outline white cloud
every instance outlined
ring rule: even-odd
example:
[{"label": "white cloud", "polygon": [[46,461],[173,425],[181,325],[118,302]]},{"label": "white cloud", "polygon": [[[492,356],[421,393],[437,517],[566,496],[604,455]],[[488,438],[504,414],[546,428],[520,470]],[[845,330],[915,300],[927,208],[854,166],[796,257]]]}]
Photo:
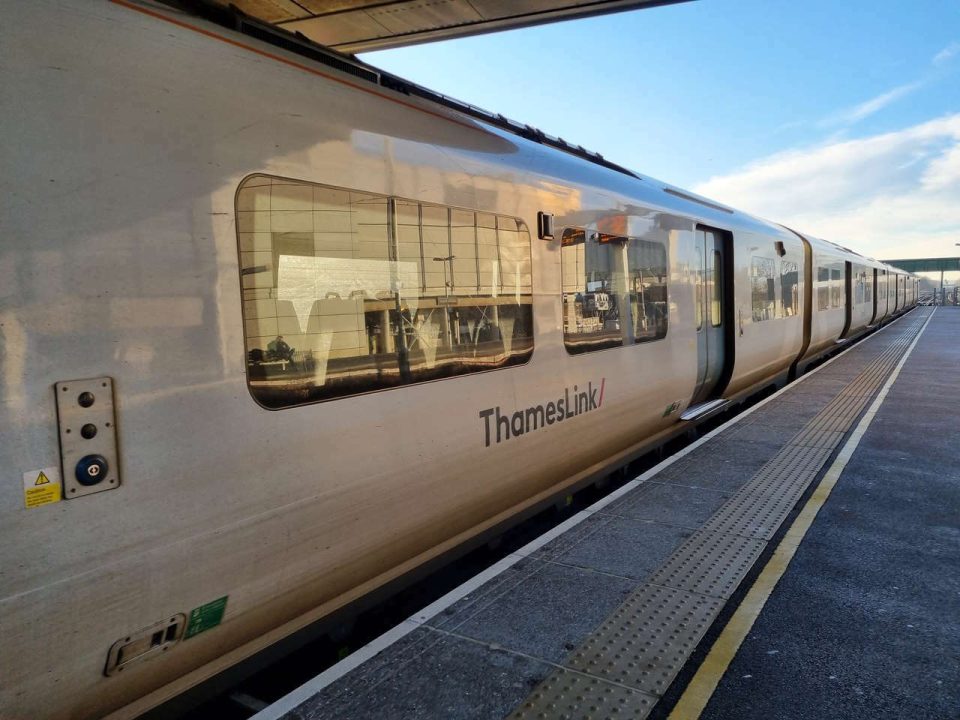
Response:
[{"label": "white cloud", "polygon": [[842,111],[826,119],[822,124],[826,126],[839,125],[852,125],[872,115],[905,96],[918,89],[924,84],[921,80],[896,87],[855,106]]},{"label": "white cloud", "polygon": [[894,132],[853,140],[830,142],[813,148],[791,150],[765,158],[731,174],[714,177],[694,188],[696,192],[797,229],[840,243],[875,257],[910,257],[954,255],[954,243],[960,241],[960,112]]},{"label": "white cloud", "polygon": [[[819,126],[827,128],[840,126],[844,128],[854,125],[864,119],[871,116],[926,85],[931,79],[936,77],[936,72],[928,69],[921,79],[894,87],[889,90],[856,105],[839,111],[821,120]],[[953,41],[937,53],[930,61],[933,66],[941,67],[949,63],[955,56],[960,55],[960,42]]]},{"label": "white cloud", "polygon": [[941,65],[945,64],[955,56],[960,54],[960,42],[952,42],[935,55],[931,62],[935,65]]}]

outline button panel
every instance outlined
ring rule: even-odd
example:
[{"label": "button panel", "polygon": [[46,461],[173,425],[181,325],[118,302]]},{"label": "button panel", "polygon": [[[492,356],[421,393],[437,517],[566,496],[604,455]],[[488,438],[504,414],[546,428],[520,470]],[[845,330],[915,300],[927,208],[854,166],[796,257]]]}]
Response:
[{"label": "button panel", "polygon": [[115,410],[112,379],[108,377],[62,381],[55,384],[64,499],[71,499],[117,488],[120,482],[117,447]]}]

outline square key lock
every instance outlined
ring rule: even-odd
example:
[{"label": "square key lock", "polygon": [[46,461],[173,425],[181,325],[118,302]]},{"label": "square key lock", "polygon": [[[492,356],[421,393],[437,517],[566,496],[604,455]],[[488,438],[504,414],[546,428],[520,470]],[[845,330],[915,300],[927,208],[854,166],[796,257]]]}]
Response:
[{"label": "square key lock", "polygon": [[62,381],[55,384],[64,500],[117,488],[120,483],[112,378],[107,377],[82,380]]}]

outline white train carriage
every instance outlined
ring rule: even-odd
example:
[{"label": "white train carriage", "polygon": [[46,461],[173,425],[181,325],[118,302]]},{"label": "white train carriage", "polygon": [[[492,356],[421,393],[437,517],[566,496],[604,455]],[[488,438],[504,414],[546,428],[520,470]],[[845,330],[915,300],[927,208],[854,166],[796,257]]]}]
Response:
[{"label": "white train carriage", "polygon": [[[7,103],[0,285],[2,463],[8,470],[0,499],[0,714],[7,718],[131,717],[400,577],[623,463],[730,401],[784,380],[795,364],[829,350],[845,330],[844,251],[627,171],[524,127],[483,114],[286,36],[258,40],[152,3],[42,1],[4,6],[0,35]],[[876,322],[909,304],[889,273],[889,306]],[[829,281],[812,274],[811,259],[830,270]]]}]

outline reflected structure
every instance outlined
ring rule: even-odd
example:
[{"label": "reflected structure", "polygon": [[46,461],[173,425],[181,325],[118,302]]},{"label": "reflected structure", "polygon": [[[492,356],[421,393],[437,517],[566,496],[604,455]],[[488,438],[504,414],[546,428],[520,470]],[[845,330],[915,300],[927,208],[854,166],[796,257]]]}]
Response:
[{"label": "reflected structure", "polygon": [[567,351],[574,354],[656,340],[666,336],[668,321],[667,288],[667,255],[665,246],[661,243],[581,228],[565,228],[561,238],[564,340]]},{"label": "reflected structure", "polygon": [[791,317],[795,315],[799,312],[799,282],[800,282],[798,265],[795,261],[781,260],[781,311],[783,317]]},{"label": "reflected structure", "polygon": [[770,258],[753,256],[751,263],[750,276],[751,284],[752,318],[754,322],[772,319],[776,316],[776,297],[775,288],[776,262]]},{"label": "reflected structure", "polygon": [[815,284],[818,311],[845,307],[845,266],[843,262],[822,265],[817,267],[817,276]]},{"label": "reflected structure", "polygon": [[533,339],[530,235],[525,225],[513,218],[381,196],[257,174],[243,181],[236,196],[249,387],[263,406],[279,408],[527,362],[533,350]]}]

